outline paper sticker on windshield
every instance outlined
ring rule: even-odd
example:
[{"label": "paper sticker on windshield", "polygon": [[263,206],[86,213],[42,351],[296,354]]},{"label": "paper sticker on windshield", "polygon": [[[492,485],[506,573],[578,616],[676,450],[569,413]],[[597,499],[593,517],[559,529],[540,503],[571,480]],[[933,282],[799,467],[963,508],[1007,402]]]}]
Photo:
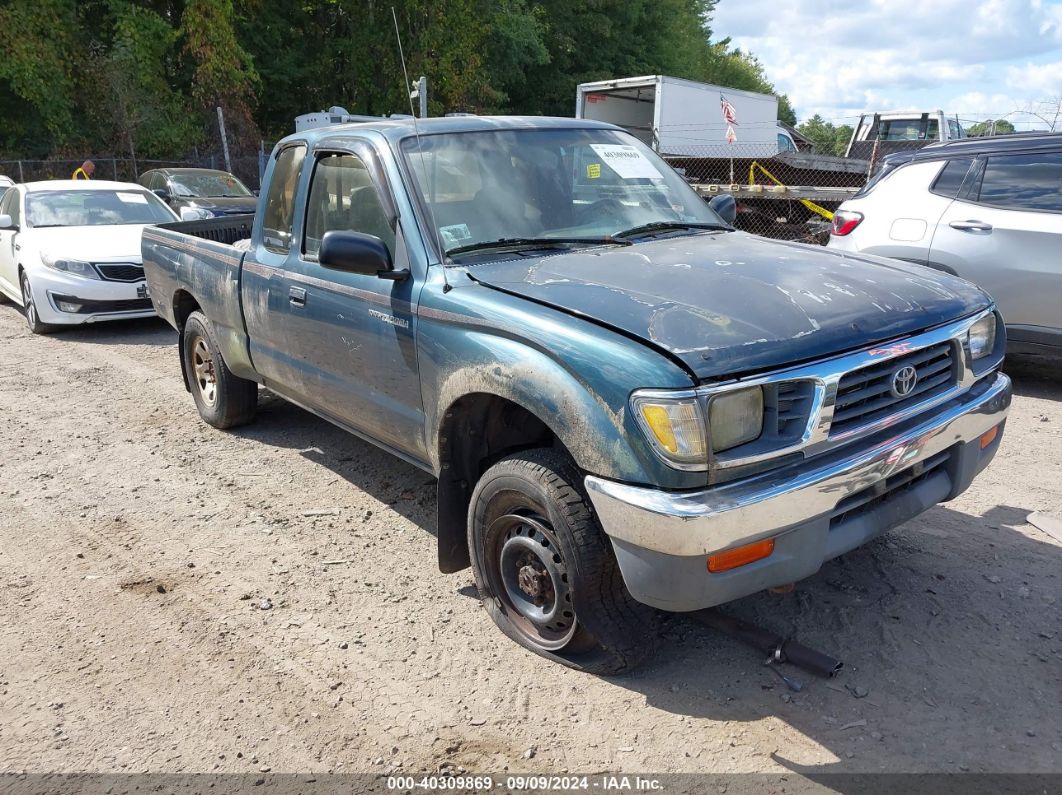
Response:
[{"label": "paper sticker on windshield", "polygon": [[140,193],[126,192],[118,192],[117,196],[122,202],[132,204],[147,204],[148,202],[146,195]]},{"label": "paper sticker on windshield", "polygon": [[458,245],[463,241],[469,240],[472,236],[467,224],[455,224],[446,226],[440,227],[440,233],[443,239],[444,245],[448,248]]},{"label": "paper sticker on windshield", "polygon": [[587,164],[586,169],[588,179],[598,179],[601,175],[601,163],[593,163],[591,164]]},{"label": "paper sticker on windshield", "polygon": [[636,147],[629,145],[618,145],[590,144],[591,148],[614,172],[624,179],[661,179],[662,176],[655,166]]}]

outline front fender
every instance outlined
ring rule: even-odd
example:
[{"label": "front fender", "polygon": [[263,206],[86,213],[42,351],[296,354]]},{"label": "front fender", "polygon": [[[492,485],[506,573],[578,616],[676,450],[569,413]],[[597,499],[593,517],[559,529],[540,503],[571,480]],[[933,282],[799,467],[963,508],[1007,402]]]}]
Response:
[{"label": "front fender", "polygon": [[425,405],[444,408],[441,415],[431,419],[429,426],[434,431],[429,446],[437,470],[440,464],[440,434],[447,425],[447,415],[455,404],[467,395],[484,394],[499,397],[517,404],[541,420],[561,442],[584,472],[607,473],[625,480],[643,481],[652,478],[624,432],[626,406],[615,408],[604,402],[588,385],[547,355],[515,340],[472,334],[464,340],[465,351],[476,351],[475,361],[465,363],[445,375],[440,386],[437,401]]}]

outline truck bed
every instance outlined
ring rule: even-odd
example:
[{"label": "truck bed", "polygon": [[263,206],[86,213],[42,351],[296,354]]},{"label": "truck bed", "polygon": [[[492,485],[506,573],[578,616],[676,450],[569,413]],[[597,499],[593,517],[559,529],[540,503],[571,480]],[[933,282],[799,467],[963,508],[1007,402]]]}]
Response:
[{"label": "truck bed", "polygon": [[244,215],[230,216],[202,220],[175,222],[161,225],[157,228],[166,229],[223,244],[232,245],[241,240],[250,239],[254,213]]},{"label": "truck bed", "polygon": [[182,324],[190,306],[180,304],[181,295],[194,296],[200,309],[210,318],[222,346],[234,345],[238,348],[246,345],[239,288],[242,263],[247,249],[234,244],[250,238],[253,214],[194,221],[178,222],[145,228],[141,247],[148,292],[159,315],[177,329]]}]

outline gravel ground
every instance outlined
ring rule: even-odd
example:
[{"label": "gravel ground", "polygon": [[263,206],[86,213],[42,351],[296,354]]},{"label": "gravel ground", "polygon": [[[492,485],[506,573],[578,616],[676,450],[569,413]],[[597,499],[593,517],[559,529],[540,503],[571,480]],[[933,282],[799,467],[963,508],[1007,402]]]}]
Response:
[{"label": "gravel ground", "polygon": [[730,611],[844,659],[845,671],[830,682],[791,671],[806,687],[791,694],[751,649],[682,618],[669,621],[659,653],[647,667],[625,678],[599,679],[558,667],[519,649],[494,628],[474,597],[470,572],[444,576],[436,570],[434,484],[428,476],[278,399],[264,395],[257,423],[232,433],[217,432],[200,421],[179,376],[174,332],[152,320],[31,337],[15,307],[0,306],[0,387],[7,410],[0,431],[0,772],[259,772],[394,771],[681,772],[1062,771],[1062,543],[1025,521],[1031,511],[1062,517],[1062,370],[1014,362],[1017,392],[1004,443],[994,463],[964,496],[829,564],[788,595],[760,594],[731,605]]}]

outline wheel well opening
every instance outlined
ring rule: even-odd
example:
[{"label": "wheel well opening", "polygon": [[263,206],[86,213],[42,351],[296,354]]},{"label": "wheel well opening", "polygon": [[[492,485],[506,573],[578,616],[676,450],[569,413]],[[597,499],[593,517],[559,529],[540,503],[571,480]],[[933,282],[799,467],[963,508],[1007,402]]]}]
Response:
[{"label": "wheel well opening", "polygon": [[443,417],[439,437],[439,483],[438,516],[439,566],[443,572],[459,571],[469,565],[466,535],[467,512],[472,492],[481,475],[498,460],[514,452],[541,447],[557,447],[563,449],[563,445],[546,423],[527,409],[509,400],[491,394],[473,394],[462,397],[448,408]]},{"label": "wheel well opening", "polygon": [[178,290],[173,299],[174,314],[174,318],[179,329],[182,329],[187,319],[193,311],[200,310],[200,306],[194,297],[189,293],[183,290]]}]

